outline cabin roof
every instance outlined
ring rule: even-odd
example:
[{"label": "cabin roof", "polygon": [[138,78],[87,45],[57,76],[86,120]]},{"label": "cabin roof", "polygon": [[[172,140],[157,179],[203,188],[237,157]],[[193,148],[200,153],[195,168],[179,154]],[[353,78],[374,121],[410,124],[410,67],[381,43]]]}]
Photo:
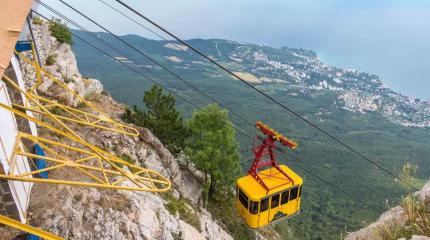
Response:
[{"label": "cabin roof", "polygon": [[283,191],[294,186],[300,185],[304,184],[302,178],[291,169],[284,165],[278,165],[293,181],[293,183],[274,167],[259,172],[258,174],[263,181],[270,190],[268,192],[253,176],[249,175],[242,177],[237,180],[237,184],[247,196],[251,199],[256,201],[261,199],[268,195]]}]

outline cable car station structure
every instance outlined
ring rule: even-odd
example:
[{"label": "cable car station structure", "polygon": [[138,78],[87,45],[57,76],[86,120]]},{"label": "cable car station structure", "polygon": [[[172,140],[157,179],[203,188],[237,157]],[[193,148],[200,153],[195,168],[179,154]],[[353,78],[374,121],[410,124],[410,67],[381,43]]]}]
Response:
[{"label": "cable car station structure", "polygon": [[[37,48],[32,42],[22,43],[16,41],[27,16],[27,27],[31,29],[30,22],[28,16],[32,1],[8,1],[0,3],[0,12],[2,16],[0,27],[0,35],[2,39],[0,47],[0,74],[1,78],[0,87],[1,93],[0,110],[1,116],[5,115],[7,121],[1,121],[1,148],[8,150],[1,154],[0,178],[2,188],[10,188],[20,212],[18,221],[0,213],[0,223],[46,239],[63,239],[56,236],[26,224],[26,212],[28,204],[32,183],[61,184],[84,187],[93,187],[122,190],[157,192],[165,192],[170,189],[171,183],[167,178],[154,171],[129,163],[114,155],[105,151],[90,143],[73,130],[73,126],[89,127],[131,136],[138,136],[140,132],[136,129],[116,121],[72,90],[61,80],[54,77],[45,69],[41,65],[36,55]],[[72,106],[60,103],[57,99],[39,94],[36,88],[46,80],[52,81],[57,87],[78,101],[81,107],[78,109]],[[33,86],[29,89],[25,88],[19,66],[19,61],[24,62],[33,67],[36,73]],[[51,172],[63,169],[78,176],[73,179],[61,178],[53,178]],[[38,136],[37,129],[43,128],[53,136],[60,136],[68,142],[58,142],[54,138],[50,139]],[[10,61],[18,64],[12,68],[15,72],[12,77],[4,72]],[[32,131],[23,131],[19,125],[22,121],[27,123]],[[10,93],[19,97],[18,101],[11,100]],[[24,55],[23,51],[32,56],[33,60]],[[16,43],[17,49],[13,49]]]}]

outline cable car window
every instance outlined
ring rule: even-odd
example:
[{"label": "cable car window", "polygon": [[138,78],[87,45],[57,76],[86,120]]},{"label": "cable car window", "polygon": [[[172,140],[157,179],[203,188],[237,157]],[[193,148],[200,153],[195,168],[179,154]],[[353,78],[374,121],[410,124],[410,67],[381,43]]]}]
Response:
[{"label": "cable car window", "polygon": [[249,210],[251,214],[257,214],[258,212],[259,202],[254,201],[250,201],[250,205]]},{"label": "cable car window", "polygon": [[277,194],[272,196],[271,204],[271,208],[273,208],[278,207],[279,203],[280,194]]},{"label": "cable car window", "polygon": [[289,200],[293,200],[297,198],[298,196],[298,192],[299,188],[297,187],[296,187],[292,189],[291,188]]},{"label": "cable car window", "polygon": [[281,205],[286,204],[288,202],[289,194],[289,190],[285,190],[287,191],[282,192],[281,199]]},{"label": "cable car window", "polygon": [[302,186],[300,186],[299,193],[299,197],[301,197],[302,193]]},{"label": "cable car window", "polygon": [[245,194],[240,188],[239,191],[239,199],[241,203],[242,203],[244,207],[248,209],[248,198]]},{"label": "cable car window", "polygon": [[260,212],[266,211],[268,208],[269,198],[265,198],[261,200]]}]

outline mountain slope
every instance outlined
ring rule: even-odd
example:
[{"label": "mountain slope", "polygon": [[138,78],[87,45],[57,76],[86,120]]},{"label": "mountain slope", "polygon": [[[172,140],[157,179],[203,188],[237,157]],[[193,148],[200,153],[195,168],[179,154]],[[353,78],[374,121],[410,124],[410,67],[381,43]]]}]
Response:
[{"label": "mountain slope", "polygon": [[359,230],[348,234],[345,239],[348,240],[386,239],[392,236],[391,238],[419,240],[428,240],[429,239],[429,215],[428,217],[430,198],[430,180],[420,190],[405,198],[401,204],[383,213],[378,219],[378,220]]},{"label": "mountain slope", "polygon": [[[393,171],[399,168],[404,162],[409,161],[419,166],[418,175],[424,176],[430,167],[427,163],[430,147],[425,144],[430,138],[429,123],[429,103],[397,94],[385,87],[378,76],[353,70],[342,69],[322,63],[314,52],[305,49],[277,48],[217,39],[210,40],[192,39],[189,43],[235,72],[248,81],[355,148]],[[304,212],[288,223],[296,234],[305,238],[335,239],[339,237],[333,234],[362,227],[365,223],[374,219],[387,207],[384,202],[398,199],[404,192],[395,181],[368,163],[313,129],[243,84],[224,73],[183,46],[176,47],[173,42],[149,40],[135,35],[128,35],[123,38],[226,106],[251,122],[261,120],[280,132],[298,141],[300,146],[295,152],[287,151],[288,164],[305,177],[305,187],[303,205]],[[100,79],[115,99],[126,104],[142,106],[141,100],[143,93],[151,83],[76,39],[74,47],[80,69],[83,74]],[[187,86],[121,43],[104,33],[96,33],[100,38],[120,49],[121,54],[100,43],[96,45],[109,52],[125,63],[130,65],[198,105],[204,106],[211,101],[186,87]],[[247,168],[252,157],[250,149],[252,142],[247,136],[237,134],[241,144],[243,168]],[[348,197],[302,170],[295,161],[350,193],[354,199]],[[230,113],[234,124],[252,134],[258,133],[254,129]],[[178,99],[178,106],[185,117],[189,116],[193,107]],[[97,43],[84,32],[74,32],[88,40]],[[371,207],[363,206],[357,199],[368,203]]]},{"label": "mountain slope", "polygon": [[[129,162],[159,172],[172,182],[172,190],[166,193],[156,193],[106,189],[55,184],[35,184],[32,189],[28,212],[29,223],[67,239],[159,239],[168,240],[183,239],[202,240],[207,239],[216,240],[220,239],[229,240],[233,239],[205,209],[198,207],[198,200],[202,187],[195,175],[191,174],[185,167],[181,168],[175,158],[147,128],[138,128],[140,137],[134,137],[93,127],[84,126],[74,122],[66,122],[67,126],[78,135],[90,143]],[[69,45],[59,42],[52,35],[46,22],[34,23],[35,43],[45,64],[50,55],[56,57],[46,66],[47,71],[66,82],[68,88],[73,90],[110,117],[119,121],[125,106],[116,102],[106,93],[98,80],[83,78],[78,70],[75,57]],[[95,114],[88,106],[80,103],[78,99],[44,77],[43,84],[37,87],[37,93],[50,99],[63,102],[70,106],[77,105],[80,110]],[[70,168],[62,169],[53,167],[49,173],[49,178],[82,181],[88,180],[88,176]],[[73,140],[39,126],[38,135],[75,148],[83,147]],[[26,86],[31,87],[35,79],[35,70],[28,63],[21,61]],[[74,159],[81,157],[78,153],[53,145],[54,157],[65,156]],[[56,122],[43,117],[43,121],[56,127]],[[86,169],[87,175],[101,176]],[[183,181],[193,184],[184,189]],[[53,152],[46,150],[47,157],[53,156]],[[128,180],[118,184],[131,184]],[[93,162],[87,161],[89,168]],[[195,190],[191,195],[189,188]],[[178,210],[177,204],[183,208]],[[60,109],[56,112],[61,115]]]}]

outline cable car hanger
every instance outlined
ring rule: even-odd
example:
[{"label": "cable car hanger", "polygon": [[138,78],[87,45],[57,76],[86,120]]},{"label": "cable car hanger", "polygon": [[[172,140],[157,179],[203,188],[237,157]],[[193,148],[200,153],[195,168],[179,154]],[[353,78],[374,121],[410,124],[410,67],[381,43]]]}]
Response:
[{"label": "cable car hanger", "polygon": [[[278,186],[273,186],[269,188],[260,175],[264,175],[266,177],[271,177],[280,178],[274,175],[269,175],[261,173],[258,173],[258,170],[264,167],[270,166],[275,169],[279,171],[284,177],[294,185],[294,181],[280,168],[275,156],[275,152],[276,146],[275,142],[278,141],[283,144],[282,145],[290,147],[292,149],[297,149],[297,143],[285,137],[278,132],[270,128],[266,125],[261,122],[262,121],[257,121],[255,126],[263,133],[266,137],[259,146],[255,147],[253,151],[255,155],[255,159],[252,164],[249,170],[248,169],[248,174],[255,178],[255,180],[261,184],[267,191],[277,187]],[[269,155],[270,159],[268,160],[263,160],[263,157]]]}]

